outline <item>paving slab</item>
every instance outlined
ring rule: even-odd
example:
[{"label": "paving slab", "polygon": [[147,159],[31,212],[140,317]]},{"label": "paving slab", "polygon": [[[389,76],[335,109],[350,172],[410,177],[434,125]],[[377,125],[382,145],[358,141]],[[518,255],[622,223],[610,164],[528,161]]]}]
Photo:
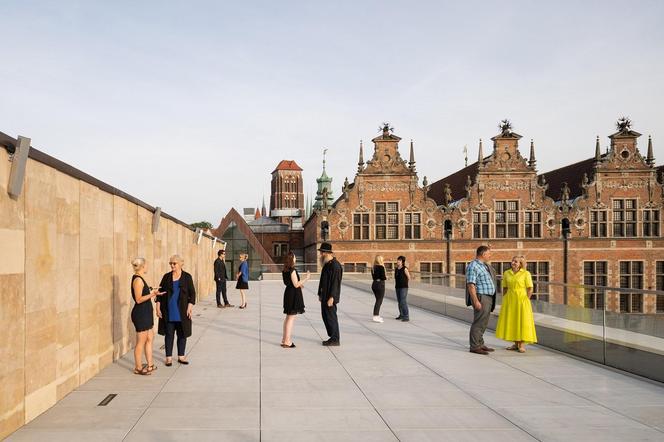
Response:
[{"label": "paving slab", "polygon": [[[383,301],[384,324],[371,322],[373,295],[361,289],[344,286],[339,307],[341,347],[323,347],[320,341],[327,339],[313,282],[305,288],[306,313],[297,318],[292,336],[297,348],[285,349],[280,346],[283,284],[278,280],[253,283],[246,309],[216,309],[211,296],[195,306],[194,332],[187,344],[188,365],[163,366],[163,337],[156,337],[154,356],[159,368],[152,376],[133,376],[133,354],[127,354],[8,438],[17,441],[29,440],[226,441],[477,441],[664,440],[664,386],[537,346],[530,346],[526,355],[504,350],[508,344],[487,333],[486,342],[497,350],[489,356],[471,355],[467,348],[468,324],[417,308],[411,308],[411,323],[396,322],[397,306],[390,298]],[[118,395],[105,408],[97,405],[110,392]]]}]

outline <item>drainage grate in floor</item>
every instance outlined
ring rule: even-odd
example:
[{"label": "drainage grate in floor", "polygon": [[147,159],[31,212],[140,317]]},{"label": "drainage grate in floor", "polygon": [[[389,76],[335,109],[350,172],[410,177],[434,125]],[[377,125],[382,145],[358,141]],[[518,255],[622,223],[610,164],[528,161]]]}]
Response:
[{"label": "drainage grate in floor", "polygon": [[97,405],[100,406],[105,406],[113,400],[117,395],[118,394],[109,394]]}]

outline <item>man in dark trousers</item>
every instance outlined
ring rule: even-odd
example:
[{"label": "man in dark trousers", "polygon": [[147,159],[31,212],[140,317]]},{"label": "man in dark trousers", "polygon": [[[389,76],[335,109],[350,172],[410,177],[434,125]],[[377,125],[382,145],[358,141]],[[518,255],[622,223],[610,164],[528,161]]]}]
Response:
[{"label": "man in dark trousers", "polygon": [[[216,300],[218,308],[235,307],[227,300],[227,287],[226,289],[227,275],[224,257],[225,259],[225,250],[218,250],[218,258],[214,262],[214,277],[216,285]],[[224,296],[223,297],[224,304],[222,306],[220,295]]]},{"label": "man in dark trousers", "polygon": [[337,314],[337,305],[340,299],[340,292],[343,269],[341,265],[333,255],[332,247],[331,243],[323,242],[318,250],[321,254],[321,262],[323,266],[321,273],[318,290],[318,295],[321,306],[322,317],[329,339],[321,343],[325,346],[340,346],[339,328]]}]

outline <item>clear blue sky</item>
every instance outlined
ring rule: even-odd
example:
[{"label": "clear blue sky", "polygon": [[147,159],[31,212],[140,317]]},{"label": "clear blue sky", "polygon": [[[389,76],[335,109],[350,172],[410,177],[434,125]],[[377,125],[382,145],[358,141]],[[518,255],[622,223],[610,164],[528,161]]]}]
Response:
[{"label": "clear blue sky", "polygon": [[596,134],[605,147],[617,116],[630,115],[645,147],[647,135],[652,133],[658,165],[664,163],[664,1],[500,1],[428,2],[353,1],[177,2],[157,1],[7,1],[1,2],[0,132],[32,137],[34,146],[186,221],[208,220],[216,225],[229,208],[256,206],[269,194],[270,173],[281,159],[294,159],[303,167],[307,190],[312,193],[321,167],[322,148],[328,147],[328,174],[334,178],[336,196],[345,177],[353,180],[360,138],[369,149],[380,123],[388,120],[403,139],[402,154],[407,156],[407,141],[414,138],[419,175],[433,181],[463,167],[463,145],[468,145],[471,162],[476,158],[478,138],[487,140],[498,132],[498,121],[508,117],[523,138],[522,151],[526,153],[530,137],[535,140],[539,170],[545,171],[592,156]]}]

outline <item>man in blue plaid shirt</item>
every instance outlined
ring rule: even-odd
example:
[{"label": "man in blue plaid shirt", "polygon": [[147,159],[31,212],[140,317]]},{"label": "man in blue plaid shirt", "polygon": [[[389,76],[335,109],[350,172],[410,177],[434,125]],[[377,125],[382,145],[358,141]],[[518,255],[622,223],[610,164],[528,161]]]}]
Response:
[{"label": "man in blue plaid shirt", "polygon": [[489,247],[484,245],[477,248],[476,257],[468,266],[466,271],[467,294],[469,305],[473,305],[474,313],[474,319],[470,329],[470,352],[478,354],[487,355],[494,350],[484,344],[483,335],[487,327],[491,312],[495,305],[495,296],[496,292],[495,281],[495,273],[493,269],[489,264],[490,256],[491,252]]}]

